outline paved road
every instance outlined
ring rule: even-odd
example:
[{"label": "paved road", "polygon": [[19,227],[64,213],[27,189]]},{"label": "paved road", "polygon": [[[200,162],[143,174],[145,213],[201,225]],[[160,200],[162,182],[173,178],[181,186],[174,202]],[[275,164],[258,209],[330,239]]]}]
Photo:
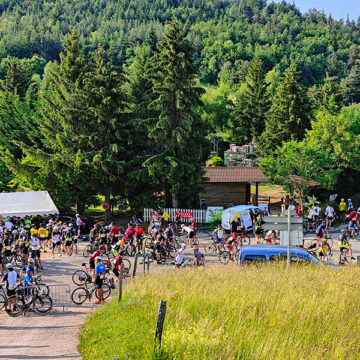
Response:
[{"label": "paved road", "polygon": [[[0,349],[0,359],[76,359],[80,359],[77,349],[77,334],[80,326],[89,312],[96,308],[96,306],[88,302],[80,307],[69,307],[68,311],[63,312],[61,308],[56,309],[50,314],[43,317],[31,314],[14,318],[9,317],[4,311],[0,311],[0,332],[1,336]],[[44,266],[45,270],[42,273],[42,278],[48,285],[62,283],[71,284],[72,289],[76,286],[71,282],[71,274],[80,266],[84,259],[79,256],[66,257],[65,256],[55,259],[48,259],[44,261]]]}]

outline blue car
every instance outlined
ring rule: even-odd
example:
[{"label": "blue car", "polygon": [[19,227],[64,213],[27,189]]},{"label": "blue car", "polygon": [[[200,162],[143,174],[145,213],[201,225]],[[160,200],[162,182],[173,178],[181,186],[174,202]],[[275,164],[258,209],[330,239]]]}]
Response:
[{"label": "blue car", "polygon": [[[248,246],[243,246],[239,252],[239,256],[238,260],[240,265],[253,264],[261,262],[266,262],[277,261],[287,258],[287,246],[267,245],[250,245]],[[290,250],[290,258],[291,262],[304,263],[311,263],[317,265],[322,266],[322,263],[315,257],[303,248],[291,247]]]}]

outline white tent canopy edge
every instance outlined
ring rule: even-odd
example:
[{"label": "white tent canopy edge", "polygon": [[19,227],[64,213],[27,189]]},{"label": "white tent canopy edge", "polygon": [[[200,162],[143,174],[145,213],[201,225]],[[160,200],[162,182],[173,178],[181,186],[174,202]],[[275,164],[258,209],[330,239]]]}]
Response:
[{"label": "white tent canopy edge", "polygon": [[41,215],[58,214],[59,212],[53,201],[47,191],[30,191],[28,192],[0,193],[0,215],[5,217],[14,216],[21,217],[19,216],[34,215]]}]

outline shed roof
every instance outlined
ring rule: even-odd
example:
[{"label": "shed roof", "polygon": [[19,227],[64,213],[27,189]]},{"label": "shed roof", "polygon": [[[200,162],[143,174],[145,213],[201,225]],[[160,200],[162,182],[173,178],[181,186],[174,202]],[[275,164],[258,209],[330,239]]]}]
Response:
[{"label": "shed roof", "polygon": [[251,182],[265,183],[269,181],[262,171],[257,167],[206,167],[204,176],[206,184],[207,183],[253,183]]}]

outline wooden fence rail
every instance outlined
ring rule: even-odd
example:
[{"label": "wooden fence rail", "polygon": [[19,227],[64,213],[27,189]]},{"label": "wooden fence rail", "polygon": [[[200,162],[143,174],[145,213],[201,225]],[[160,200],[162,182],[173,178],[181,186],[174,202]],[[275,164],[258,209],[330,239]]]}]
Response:
[{"label": "wooden fence rail", "polygon": [[[182,220],[180,220],[184,223],[189,223],[191,218],[193,218],[194,219],[196,223],[205,223],[206,221],[206,210],[198,209],[187,209],[163,208],[162,210],[161,208],[162,214],[168,214],[169,216],[168,221],[175,221],[175,219],[176,213],[180,213],[182,216]],[[145,208],[144,211],[144,220],[147,221],[151,221],[152,217],[153,214],[155,210],[153,209]]]}]

